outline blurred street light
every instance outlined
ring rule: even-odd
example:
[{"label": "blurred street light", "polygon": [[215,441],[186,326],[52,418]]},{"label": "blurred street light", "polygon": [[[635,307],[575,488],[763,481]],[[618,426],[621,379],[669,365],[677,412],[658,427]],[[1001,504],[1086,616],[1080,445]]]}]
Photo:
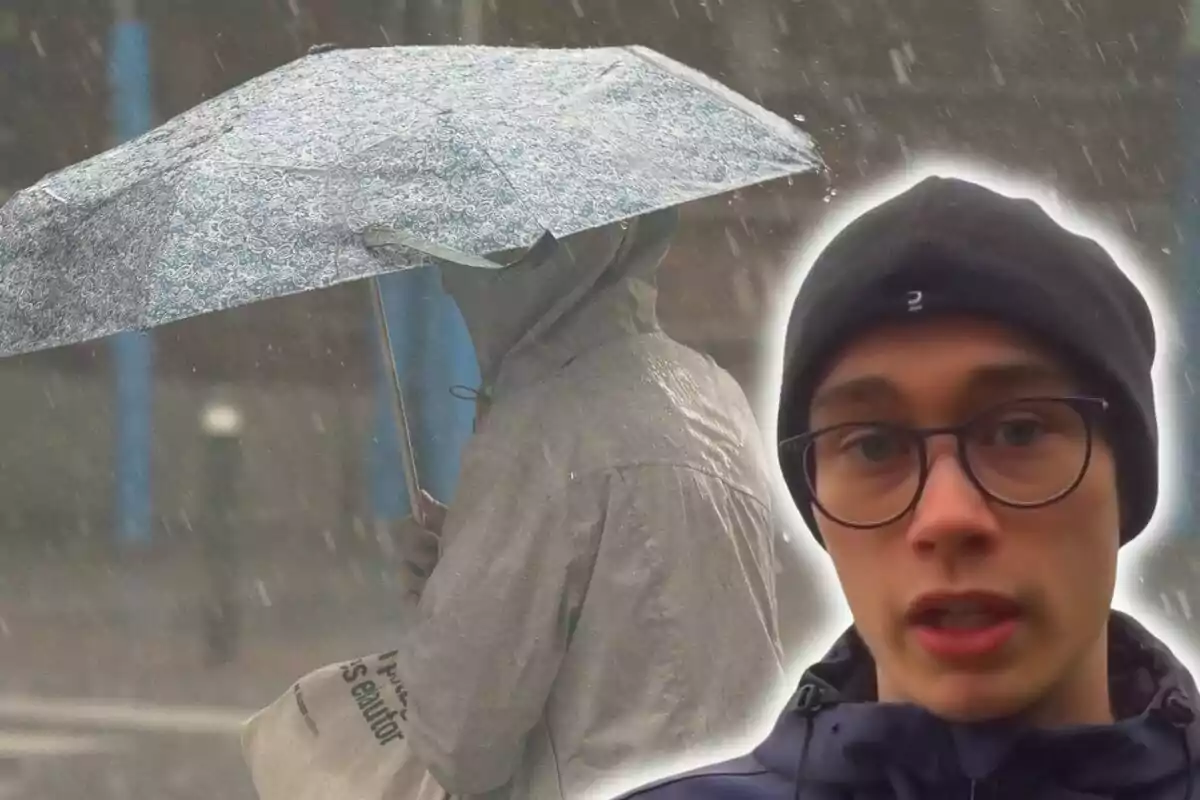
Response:
[{"label": "blurred street light", "polygon": [[242,460],[240,435],[243,429],[243,415],[237,407],[229,403],[214,400],[203,408],[200,417],[201,429],[205,437],[203,452],[203,502],[198,526],[202,558],[207,578],[207,595],[204,600],[202,617],[204,660],[209,666],[218,666],[233,661],[237,649],[241,617],[237,594],[239,526],[238,499]]},{"label": "blurred street light", "polygon": [[242,417],[240,412],[235,406],[219,403],[214,403],[206,407],[202,415],[202,428],[209,437],[235,437],[240,434],[242,425]]}]

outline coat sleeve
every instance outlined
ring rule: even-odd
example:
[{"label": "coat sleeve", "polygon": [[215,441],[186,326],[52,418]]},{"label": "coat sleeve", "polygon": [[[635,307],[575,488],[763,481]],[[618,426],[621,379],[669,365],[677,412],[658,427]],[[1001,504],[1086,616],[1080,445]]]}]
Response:
[{"label": "coat sleeve", "polygon": [[590,570],[591,556],[603,524],[602,490],[585,482],[573,482],[558,496],[543,496],[503,480],[504,491],[484,489],[464,512],[447,517],[445,550],[422,595],[415,623],[402,640],[395,664],[407,692],[406,735],[415,754],[448,793],[474,795],[496,790],[509,782],[522,756],[527,736],[538,723],[567,647],[573,617],[581,603]]}]

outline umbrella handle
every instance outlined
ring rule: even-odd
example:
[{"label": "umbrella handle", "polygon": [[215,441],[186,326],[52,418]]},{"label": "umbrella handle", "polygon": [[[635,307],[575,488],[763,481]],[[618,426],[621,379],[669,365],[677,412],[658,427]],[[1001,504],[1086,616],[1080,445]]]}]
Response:
[{"label": "umbrella handle", "polygon": [[379,280],[376,278],[371,280],[374,299],[373,307],[379,332],[382,339],[387,371],[390,375],[395,403],[393,407],[400,440],[402,461],[411,513],[415,522],[423,528],[426,524],[423,506],[420,501],[421,497],[416,458],[407,417],[402,384],[396,365],[395,356]]}]

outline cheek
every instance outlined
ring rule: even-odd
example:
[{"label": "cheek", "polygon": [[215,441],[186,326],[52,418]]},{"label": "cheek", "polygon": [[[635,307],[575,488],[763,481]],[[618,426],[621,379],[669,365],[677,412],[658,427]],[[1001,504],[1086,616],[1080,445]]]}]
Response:
[{"label": "cheek", "polygon": [[885,565],[889,562],[881,549],[886,539],[876,533],[843,528],[831,524],[821,526],[821,533],[856,625],[869,642],[887,605],[888,590],[884,579],[889,575]]},{"label": "cheek", "polygon": [[1088,472],[1075,493],[1067,499],[1066,509],[1079,523],[1072,533],[1079,539],[1074,543],[1077,548],[1091,550],[1093,564],[1108,565],[1115,574],[1120,535],[1120,508],[1114,463],[1106,446],[1097,449]]},{"label": "cheek", "polygon": [[1120,514],[1111,459],[1102,453],[1076,491],[1059,503],[1034,512],[1040,518],[1035,526],[1014,524],[1014,529],[1022,529],[1029,570],[1041,576],[1042,590],[1051,601],[1052,612],[1062,626],[1079,625],[1081,631],[1091,627],[1091,623],[1107,619],[1115,584],[1119,536]]}]

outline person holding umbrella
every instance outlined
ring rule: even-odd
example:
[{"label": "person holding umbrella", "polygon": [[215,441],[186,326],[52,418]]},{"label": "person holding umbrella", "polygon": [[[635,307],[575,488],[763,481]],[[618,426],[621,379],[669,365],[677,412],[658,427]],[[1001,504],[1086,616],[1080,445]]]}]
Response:
[{"label": "person holding umbrella", "polygon": [[841,231],[814,261],[792,306],[784,344],[777,433],[781,471],[801,514],[832,559],[855,624],[810,670],[767,739],[748,756],[668,779],[628,796],[640,800],[1007,798],[1112,798],[1182,800],[1196,796],[1200,737],[1195,680],[1170,649],[1131,617],[1112,609],[1119,549],[1145,530],[1158,504],[1158,425],[1151,371],[1157,347],[1153,318],[1144,296],[1099,244],[1064,228],[1032,200],[1010,198],[967,180],[932,177],[870,210]]},{"label": "person holding umbrella", "polygon": [[[0,357],[85,341],[355,280],[371,280],[382,344],[392,347],[377,276],[406,269],[438,268],[467,321],[484,377],[478,430],[465,455],[458,493],[439,530],[407,549],[437,555],[410,628],[398,627],[389,652],[319,667],[246,722],[241,745],[256,789],[264,800],[413,798],[414,792],[544,800],[612,796],[640,762],[686,753],[698,744],[739,734],[782,674],[775,596],[774,510],[755,421],[737,383],[710,360],[668,339],[655,321],[653,276],[674,234],[677,206],[770,181],[819,172],[823,166],[810,137],[792,123],[680,63],[642,47],[546,49],[447,47],[324,48],[231,89],[134,140],[46,177],[0,206]],[[416,469],[405,469],[414,521],[436,528],[440,508],[421,493]],[[392,370],[398,429],[407,432],[403,386]],[[408,467],[416,464],[407,434],[400,441]]]},{"label": "person holding umbrella", "polygon": [[766,460],[755,420],[739,385],[710,359],[670,339],[657,325],[654,276],[677,228],[678,212],[672,208],[575,235],[497,272],[443,263],[442,284],[459,306],[476,347],[482,376],[477,431],[466,449],[456,498],[447,511],[430,504],[426,526],[440,527],[441,555],[421,593],[417,620],[395,658],[410,699],[406,734],[415,754],[451,794],[536,798],[610,797],[630,787],[624,772],[750,731],[758,709],[783,678],[775,599],[775,528]]}]

